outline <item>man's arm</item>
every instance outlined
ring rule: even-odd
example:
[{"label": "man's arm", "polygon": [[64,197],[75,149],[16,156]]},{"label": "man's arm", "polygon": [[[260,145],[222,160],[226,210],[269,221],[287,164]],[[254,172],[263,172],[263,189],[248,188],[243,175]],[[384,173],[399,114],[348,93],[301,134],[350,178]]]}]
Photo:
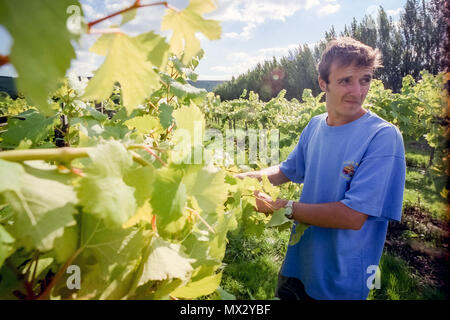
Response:
[{"label": "man's arm", "polygon": [[336,202],[315,204],[310,204],[298,202],[293,203],[293,216],[294,220],[316,226],[327,228],[333,228],[357,230],[361,229],[368,216],[364,214],[352,209],[340,202]]},{"label": "man's arm", "polygon": [[[358,230],[362,227],[368,216],[350,208],[340,202],[336,202],[315,204],[310,204],[298,202],[294,202],[293,207],[293,216],[294,220],[304,223],[321,227]],[[279,185],[284,183],[290,181],[282,172],[278,165],[256,171],[246,172],[235,176],[239,178],[249,177],[261,180],[262,175],[267,175],[272,185]],[[259,212],[270,213],[285,206],[288,201],[283,199],[279,199],[274,202],[271,197],[261,192],[259,192],[256,198],[257,209]]]},{"label": "man's arm", "polygon": [[252,171],[235,175],[237,177],[242,179],[245,177],[255,178],[261,181],[263,175],[266,175],[271,183],[273,185],[277,186],[290,181],[283,173],[280,169],[278,165],[266,168],[259,171]]},{"label": "man's arm", "polygon": [[[333,228],[357,230],[361,229],[367,218],[367,215],[352,209],[340,202],[336,202],[313,204],[298,202],[293,202],[293,219],[300,222],[325,228]],[[278,199],[274,201],[267,195],[261,192],[256,195],[256,203],[258,212],[270,213],[283,207],[287,204],[288,201],[283,199]]]}]

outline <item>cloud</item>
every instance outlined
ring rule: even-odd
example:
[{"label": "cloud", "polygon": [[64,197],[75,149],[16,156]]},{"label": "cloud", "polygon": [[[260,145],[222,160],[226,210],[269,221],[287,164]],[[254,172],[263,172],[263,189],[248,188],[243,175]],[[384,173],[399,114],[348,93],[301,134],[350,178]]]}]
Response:
[{"label": "cloud", "polygon": [[89,21],[98,19],[104,16],[105,15],[101,13],[97,11],[96,11],[92,5],[88,3],[82,3],[82,6],[84,17]]},{"label": "cloud", "polygon": [[111,13],[116,12],[127,7],[131,6],[134,2],[133,0],[105,0],[104,3],[107,13]]},{"label": "cloud", "polygon": [[317,10],[317,15],[320,17],[326,16],[337,12],[340,10],[340,4],[338,3],[334,3],[334,1],[325,1],[330,3],[323,6]]},{"label": "cloud", "polygon": [[[378,12],[379,14],[379,6],[377,5],[370,5],[366,10],[366,14],[368,17],[372,17],[372,21],[368,21],[368,27],[371,28],[377,28],[377,23],[379,24],[380,22]],[[400,14],[404,12],[404,9],[400,7],[401,8],[386,10],[386,14],[391,17],[393,21],[392,22],[394,26],[398,26],[399,22]]]},{"label": "cloud", "polygon": [[105,57],[97,55],[84,49],[77,49],[76,54],[77,58],[71,61],[71,65],[66,74],[73,73],[79,76],[93,76],[93,72],[98,69],[103,62]]},{"label": "cloud", "polygon": [[373,5],[369,6],[366,10],[366,14],[371,16],[375,19],[378,15],[379,6],[375,5]]},{"label": "cloud", "polygon": [[265,48],[258,50],[258,53],[265,57],[272,58],[273,56],[278,57],[282,57],[287,55],[289,51],[295,50],[295,49],[299,48],[299,44],[291,44],[284,47],[269,48]]},{"label": "cloud", "polygon": [[319,4],[319,0],[279,0],[275,1],[271,0],[249,0],[245,1],[237,0],[219,0],[218,8],[212,13],[208,15],[208,18],[224,21],[237,21],[258,23],[262,23],[268,19],[271,20],[279,20],[283,21],[288,17],[292,15],[300,9],[308,9]]},{"label": "cloud", "polygon": [[244,22],[245,24],[241,32],[234,32],[224,33],[224,38],[230,38],[234,39],[247,40],[251,38],[253,30],[259,25],[269,20],[275,20],[284,21],[301,9],[307,10],[320,4],[320,0],[248,0],[244,1],[240,0],[219,0],[217,10],[207,15],[206,18],[218,20],[222,22]]},{"label": "cloud", "polygon": [[[200,79],[216,79],[221,78],[229,80],[233,76],[237,77],[239,75],[244,73],[253,68],[259,63],[263,63],[268,60],[272,60],[274,56],[278,58],[284,57],[288,55],[290,50],[294,50],[299,47],[299,44],[290,44],[283,47],[266,48],[260,49],[253,53],[243,52],[231,52],[225,59],[226,64],[213,67],[210,70],[216,72],[215,76],[202,75]],[[221,76],[217,76],[217,72],[221,74]]]},{"label": "cloud", "polygon": [[[379,6],[377,5],[370,5],[366,10],[366,14],[371,16],[376,20],[378,16],[379,8]],[[395,17],[399,17],[401,13],[404,13],[404,8],[400,7],[396,9],[393,9],[385,10],[387,15],[390,16]]]},{"label": "cloud", "polygon": [[238,33],[234,32],[228,33],[224,33],[223,36],[225,38],[238,39],[243,40],[247,40],[251,38],[252,31],[257,27],[257,24],[255,23],[249,23],[243,28],[242,32]]},{"label": "cloud", "polygon": [[393,16],[400,16],[400,14],[404,13],[404,8],[400,7],[396,9],[394,9],[386,10],[387,15],[395,17]]},{"label": "cloud", "polygon": [[[288,57],[289,53],[299,48],[300,44],[293,43],[280,47],[264,48],[251,52],[244,52],[240,51],[236,52],[232,52],[225,57],[225,64],[210,68],[210,74],[203,73],[199,75],[199,80],[231,80],[232,76],[237,77],[242,74],[243,74],[252,69],[259,63],[263,63],[268,60],[272,60],[274,56],[278,59],[285,57]],[[305,44],[312,50],[320,41],[326,39],[322,38],[319,41]]]}]

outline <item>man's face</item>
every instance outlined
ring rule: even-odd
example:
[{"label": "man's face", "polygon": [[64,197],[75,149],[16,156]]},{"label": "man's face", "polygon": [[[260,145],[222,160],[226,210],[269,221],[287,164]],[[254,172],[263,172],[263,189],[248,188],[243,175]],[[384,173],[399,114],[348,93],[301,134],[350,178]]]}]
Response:
[{"label": "man's face", "polygon": [[371,67],[358,67],[353,64],[346,67],[340,67],[335,62],[331,65],[328,85],[327,83],[319,77],[319,84],[322,90],[326,92],[326,104],[329,115],[338,119],[347,119],[352,122],[364,113],[362,105],[369,90],[371,81],[373,75],[373,71]]}]

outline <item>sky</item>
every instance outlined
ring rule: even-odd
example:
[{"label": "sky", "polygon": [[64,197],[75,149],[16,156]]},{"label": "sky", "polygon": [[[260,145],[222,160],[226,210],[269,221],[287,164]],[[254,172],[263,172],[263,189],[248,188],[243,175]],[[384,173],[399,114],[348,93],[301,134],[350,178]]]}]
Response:
[{"label": "sky", "polygon": [[[366,14],[376,14],[380,5],[394,21],[398,21],[406,0],[218,0],[216,10],[203,17],[220,21],[222,28],[222,39],[210,41],[201,34],[197,34],[205,54],[196,70],[200,80],[229,80],[251,69],[258,63],[275,57],[280,58],[288,55],[289,51],[305,44],[312,46],[323,38],[333,25],[337,33],[343,31],[345,25],[350,25],[354,16],[359,23]],[[71,62],[70,72],[83,76],[91,76],[105,58],[88,51],[99,35],[91,34],[82,36],[80,43],[73,43],[78,57]],[[160,31],[161,18],[164,14],[165,8],[161,6],[139,8],[136,19],[121,27],[122,31],[132,36],[152,30],[164,36],[170,36],[171,31]],[[92,21],[118,11],[132,4],[135,0],[80,0],[86,21]],[[12,42],[7,30],[0,26],[0,54],[9,54]],[[99,29],[120,24],[122,16],[118,16],[96,25]],[[18,76],[12,65],[0,66],[0,75]],[[170,4],[179,9],[185,8],[188,4],[188,0],[168,0]],[[157,2],[154,0],[141,0],[143,4]]]}]

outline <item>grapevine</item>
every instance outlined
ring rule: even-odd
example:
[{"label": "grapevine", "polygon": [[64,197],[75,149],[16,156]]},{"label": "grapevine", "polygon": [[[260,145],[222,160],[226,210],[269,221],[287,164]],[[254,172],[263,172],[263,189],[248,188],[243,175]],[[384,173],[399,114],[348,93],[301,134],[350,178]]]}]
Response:
[{"label": "grapevine", "polygon": [[[227,168],[214,162],[191,164],[189,158],[199,146],[196,140],[183,142],[181,150],[176,148],[187,131],[194,138],[196,125],[205,126],[204,116],[198,106],[205,100],[206,92],[190,85],[186,79],[196,79],[194,70],[202,56],[200,44],[194,33],[201,32],[210,40],[219,39],[221,30],[218,22],[204,19],[202,15],[216,8],[213,1],[192,0],[186,9],[178,10],[165,1],[145,4],[138,0],[131,6],[92,22],[81,20],[82,32],[90,36],[101,34],[90,50],[106,58],[89,82],[79,82],[75,75],[64,76],[75,54],[70,41],[81,36],[66,29],[67,7],[81,5],[77,1],[67,0],[58,2],[42,0],[28,4],[0,0],[0,22],[15,40],[10,55],[0,57],[3,65],[11,62],[19,74],[18,88],[26,97],[17,99],[13,108],[9,99],[2,110],[6,120],[0,138],[0,205],[0,298],[8,299],[191,299],[213,293],[220,285],[228,233],[242,226],[264,228],[272,219],[255,211],[255,190],[267,190],[268,186],[254,179],[236,179],[233,174],[240,171],[237,167]],[[98,29],[92,28],[114,16],[123,15],[122,25],[132,20],[139,8],[159,5],[167,8],[161,24],[162,30],[173,30],[169,40],[152,32],[130,37],[118,28]],[[83,270],[79,285],[71,286],[69,270],[74,266]],[[27,21],[33,28],[17,28],[17,21]],[[48,51],[53,49],[56,54],[49,56]],[[31,63],[37,72],[30,72]],[[272,220],[271,226],[280,225]]]},{"label": "grapevine", "polygon": [[[220,23],[202,17],[216,7],[212,0],[192,0],[182,11],[165,2],[143,3],[137,0],[132,5],[97,20],[87,23],[81,15],[79,34],[66,28],[69,6],[82,7],[75,0],[18,2],[0,0],[0,24],[7,29],[14,41],[9,56],[0,56],[0,66],[11,63],[19,74],[17,85],[21,95],[16,100],[0,96],[0,299],[193,299],[218,292],[224,267],[223,262],[229,232],[260,235],[265,227],[291,227],[281,209],[270,216],[255,211],[257,190],[263,190],[275,200],[281,190],[272,186],[266,176],[260,181],[251,178],[237,179],[234,175],[246,167],[226,164],[228,154],[201,153],[201,161],[196,162],[197,151],[203,148],[203,136],[206,128],[280,129],[282,152],[290,151],[310,118],[326,111],[322,95],[314,97],[309,89],[304,91],[302,101],[286,100],[284,91],[267,103],[261,102],[257,94],[244,92],[240,99],[221,102],[219,97],[190,85],[188,80],[196,81],[195,69],[203,55],[196,33],[201,32],[211,41],[221,37]],[[442,74],[435,77],[425,73],[420,84],[405,78],[402,95],[392,94],[375,80],[367,100],[367,107],[399,126],[403,133],[418,139],[424,135],[431,146],[440,146],[443,127],[431,124],[444,120],[443,111]],[[98,25],[112,17],[122,15],[122,25],[133,20],[141,7],[165,6],[166,10],[161,22],[161,30],[172,30],[168,39],[152,31],[134,36],[127,35],[119,28],[99,29]],[[79,81],[76,75],[65,75],[76,52],[71,41],[80,39],[81,34],[97,38],[90,51],[106,58],[89,81]],[[69,272],[74,265],[82,270],[80,285],[71,286]],[[297,223],[289,244],[295,244],[308,226]],[[437,169],[443,164],[436,160]]]}]

